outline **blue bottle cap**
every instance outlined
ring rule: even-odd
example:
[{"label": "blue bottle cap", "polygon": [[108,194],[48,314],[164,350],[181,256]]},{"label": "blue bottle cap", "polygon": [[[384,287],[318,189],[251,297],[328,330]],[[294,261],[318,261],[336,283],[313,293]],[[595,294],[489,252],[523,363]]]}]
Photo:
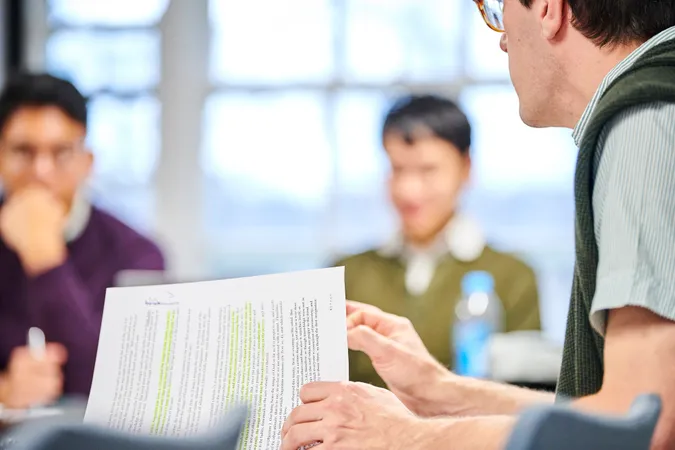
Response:
[{"label": "blue bottle cap", "polygon": [[493,292],[494,286],[494,279],[491,274],[485,271],[472,271],[465,274],[462,280],[462,290],[465,296],[467,296],[477,292],[485,292],[489,293]]}]

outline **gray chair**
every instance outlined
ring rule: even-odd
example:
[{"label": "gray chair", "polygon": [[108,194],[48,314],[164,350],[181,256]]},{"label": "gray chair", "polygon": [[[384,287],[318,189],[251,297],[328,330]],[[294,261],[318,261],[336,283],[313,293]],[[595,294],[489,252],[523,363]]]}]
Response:
[{"label": "gray chair", "polygon": [[[505,450],[648,450],[661,409],[661,402],[657,396],[648,395],[637,398],[626,417],[611,417],[591,414],[560,405],[533,408],[523,413],[517,423]],[[223,425],[210,435],[201,438],[179,439],[134,436],[82,424],[45,423],[25,427],[17,433],[17,443],[10,448],[14,450],[83,450],[87,449],[106,450],[235,450],[246,415],[246,410],[240,409],[232,412],[224,419]]]},{"label": "gray chair", "polygon": [[645,395],[636,399],[627,415],[622,417],[613,417],[591,414],[563,406],[551,406],[534,408],[523,413],[515,426],[506,450],[649,450],[651,441],[661,410],[661,403],[659,397],[654,395]]},{"label": "gray chair", "polygon": [[12,442],[10,450],[170,450],[236,450],[238,444],[241,431],[246,419],[247,413],[245,408],[237,408],[228,413],[223,419],[220,426],[214,428],[212,432],[199,437],[191,438],[176,438],[132,435],[96,426],[84,425],[80,422],[52,420],[28,424],[17,429],[10,438]]}]

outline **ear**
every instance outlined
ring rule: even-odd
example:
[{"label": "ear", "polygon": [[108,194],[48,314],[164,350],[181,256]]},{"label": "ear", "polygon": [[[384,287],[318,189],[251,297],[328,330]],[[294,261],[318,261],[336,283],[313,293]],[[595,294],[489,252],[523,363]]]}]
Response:
[{"label": "ear", "polygon": [[82,172],[82,178],[85,179],[89,177],[93,171],[94,157],[93,153],[90,149],[86,149],[83,155]]},{"label": "ear", "polygon": [[543,36],[548,40],[553,40],[558,34],[562,30],[566,16],[566,0],[543,0],[534,4],[539,4],[539,9],[538,13],[541,20],[542,32]]},{"label": "ear", "polygon": [[462,173],[462,180],[465,184],[470,178],[472,161],[470,154],[470,148],[469,151],[463,156],[464,160],[464,165]]}]

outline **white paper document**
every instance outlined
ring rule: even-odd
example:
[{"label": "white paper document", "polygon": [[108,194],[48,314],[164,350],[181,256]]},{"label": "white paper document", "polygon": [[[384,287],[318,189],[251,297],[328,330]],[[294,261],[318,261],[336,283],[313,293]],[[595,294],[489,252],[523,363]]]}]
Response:
[{"label": "white paper document", "polygon": [[299,404],[298,392],[302,385],[311,381],[344,381],[348,379],[348,365],[345,308],[344,267],[217,281],[155,286],[112,288],[107,292],[92,388],[84,421],[132,433],[185,437],[205,432],[218,423],[224,413],[232,407],[243,404],[249,406],[249,419],[242,435],[242,449],[278,449],[281,427],[293,407]]}]

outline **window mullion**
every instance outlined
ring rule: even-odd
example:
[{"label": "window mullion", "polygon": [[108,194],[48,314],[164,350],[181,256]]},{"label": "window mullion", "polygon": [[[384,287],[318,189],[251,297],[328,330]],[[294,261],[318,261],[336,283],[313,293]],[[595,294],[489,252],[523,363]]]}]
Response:
[{"label": "window mullion", "polygon": [[47,41],[49,33],[47,18],[47,7],[46,0],[23,0],[24,18],[25,22],[24,27],[24,34],[23,38],[25,43],[24,52],[24,65],[27,70],[37,72],[45,70],[46,58],[46,51],[45,44]]},{"label": "window mullion", "polygon": [[161,57],[162,67],[159,97],[162,107],[161,130],[162,151],[155,184],[156,228],[158,233],[169,245],[166,249],[173,275],[182,279],[203,276],[204,262],[202,234],[202,193],[203,179],[200,163],[203,107],[208,86],[207,72],[209,49],[209,34],[208,1],[172,0],[160,26],[162,32]]}]

